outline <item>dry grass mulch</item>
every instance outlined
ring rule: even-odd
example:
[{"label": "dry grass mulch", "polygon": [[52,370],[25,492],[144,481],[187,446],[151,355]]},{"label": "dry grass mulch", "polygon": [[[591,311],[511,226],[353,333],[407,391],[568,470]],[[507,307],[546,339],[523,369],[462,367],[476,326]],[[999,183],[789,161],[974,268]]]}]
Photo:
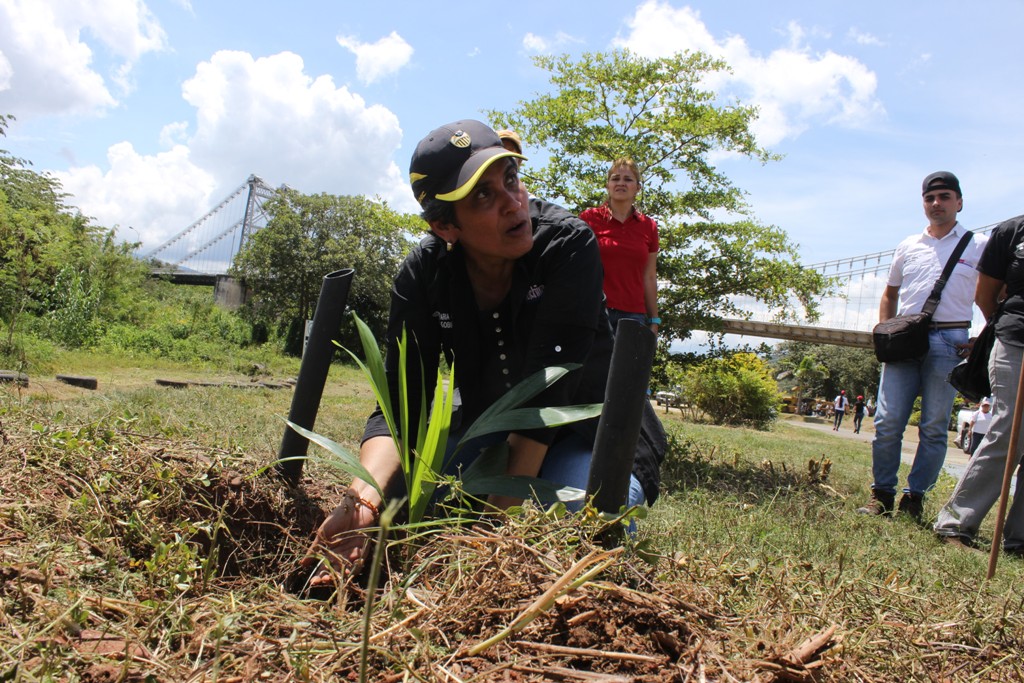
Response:
[{"label": "dry grass mulch", "polygon": [[[813,617],[731,613],[691,558],[656,555],[639,548],[605,550],[592,542],[594,528],[584,518],[558,517],[533,509],[495,529],[449,527],[410,531],[390,544],[380,589],[375,591],[368,640],[363,639],[367,578],[352,581],[324,600],[296,593],[296,562],[340,488],[315,469],[300,488],[290,488],[275,477],[254,474],[263,463],[251,456],[138,434],[118,426],[36,427],[9,420],[0,425],[0,609],[0,680],[159,681],[357,681],[364,652],[370,681],[575,681],[586,682],[887,680],[844,644],[844,625]],[[972,672],[977,681],[1006,651],[950,647],[941,651],[931,677],[954,679],[958,672]],[[597,566],[601,570],[587,581],[575,581]]]}]

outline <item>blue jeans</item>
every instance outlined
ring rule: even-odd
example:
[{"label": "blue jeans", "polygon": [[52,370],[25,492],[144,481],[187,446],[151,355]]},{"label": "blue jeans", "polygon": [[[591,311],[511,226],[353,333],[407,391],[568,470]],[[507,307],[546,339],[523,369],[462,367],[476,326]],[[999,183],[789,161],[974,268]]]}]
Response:
[{"label": "blue jeans", "polygon": [[[940,510],[934,529],[939,535],[960,537],[973,540],[986,516],[1000,497],[1008,452],[1023,352],[1021,347],[1006,345],[996,338],[989,362],[989,372],[993,400],[992,419],[987,433],[979,438],[980,444],[968,464],[949,500]],[[1008,550],[1018,551],[1024,548],[1024,478],[1020,469],[1021,452],[1024,444],[1018,443],[1017,451],[1014,455],[1017,465],[1016,488],[1008,510],[1003,531],[1003,546]]]},{"label": "blue jeans", "polygon": [[879,388],[877,409],[874,418],[875,436],[872,442],[873,478],[872,489],[895,495],[901,458],[902,440],[916,397],[920,395],[922,399],[921,419],[919,425],[919,443],[904,492],[923,495],[934,486],[943,465],[947,448],[950,416],[956,391],[947,381],[948,374],[960,361],[956,346],[968,342],[968,330],[964,329],[932,330],[929,334],[929,352],[917,359],[883,364]]},{"label": "blue jeans", "polygon": [[[568,432],[552,445],[546,455],[538,477],[562,486],[569,486],[585,491],[588,484],[593,447],[575,432]],[[448,442],[444,470],[445,474],[455,474],[460,468],[464,469],[477,457],[483,449],[507,438],[507,432],[480,436],[466,443],[453,460],[452,455],[462,434],[451,435]],[[627,498],[627,507],[643,505],[646,500],[642,486],[634,474],[631,474]],[[583,508],[584,500],[566,502],[567,509],[577,512]],[[540,501],[547,504],[553,501]]]},{"label": "blue jeans", "polygon": [[612,309],[608,308],[608,316],[613,332],[617,329],[618,322],[623,319],[628,319],[635,320],[645,325],[647,324],[647,318],[646,314],[640,313],[627,312],[616,309]]}]

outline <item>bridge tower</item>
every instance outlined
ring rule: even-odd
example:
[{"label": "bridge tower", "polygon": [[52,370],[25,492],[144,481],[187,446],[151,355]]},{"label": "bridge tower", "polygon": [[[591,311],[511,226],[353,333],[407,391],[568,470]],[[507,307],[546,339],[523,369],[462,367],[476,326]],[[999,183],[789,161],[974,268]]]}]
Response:
[{"label": "bridge tower", "polygon": [[[263,208],[264,203],[275,191],[258,176],[253,174],[207,213],[162,244],[142,257],[146,259],[158,259],[171,271],[187,270],[208,275],[224,274],[237,253],[253,234],[266,225],[267,216]],[[230,237],[231,241],[225,245],[224,240]]]}]

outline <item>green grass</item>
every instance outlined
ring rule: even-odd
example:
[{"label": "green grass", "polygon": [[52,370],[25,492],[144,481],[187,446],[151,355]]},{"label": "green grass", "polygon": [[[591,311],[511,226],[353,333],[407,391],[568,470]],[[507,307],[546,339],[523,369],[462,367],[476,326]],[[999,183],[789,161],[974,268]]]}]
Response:
[{"label": "green grass", "polygon": [[[865,444],[780,422],[768,433],[691,424],[669,418],[669,428],[688,456],[671,464],[667,474],[680,467],[680,483],[668,482],[669,490],[647,523],[665,554],[685,559],[688,574],[714,595],[727,611],[739,614],[763,614],[765,610],[785,612],[778,621],[814,631],[833,623],[852,636],[842,647],[856,649],[864,659],[896,680],[912,680],[929,675],[922,659],[929,643],[952,642],[979,649],[1005,638],[1009,615],[1011,642],[1021,643],[1024,636],[1020,580],[1024,565],[1019,559],[1002,558],[993,581],[985,581],[988,554],[959,551],[940,544],[928,526],[920,526],[902,515],[892,520],[860,516],[854,510],[869,498],[870,448]],[[832,462],[826,487],[808,484],[807,462],[825,458]],[[935,492],[927,498],[926,517],[933,518],[955,483],[944,474]],[[877,647],[882,641],[903,652],[903,662],[893,661],[891,649]],[[753,649],[764,634],[755,630],[747,643]],[[928,652],[929,657],[942,658],[946,653]]]},{"label": "green grass", "polygon": [[[1018,680],[1024,673],[1019,654],[1024,648],[1024,561],[1002,557],[994,580],[984,580],[988,556],[942,546],[930,530],[905,518],[877,519],[855,514],[868,495],[871,451],[866,444],[781,422],[766,432],[687,422],[674,413],[664,418],[673,446],[663,469],[664,495],[640,526],[640,536],[596,589],[577,592],[482,659],[466,659],[455,633],[475,643],[497,632],[590,549],[587,521],[530,511],[493,532],[399,535],[388,553],[389,581],[376,602],[370,656],[376,680],[450,680],[440,667],[462,680],[494,680],[511,665],[526,680],[552,680],[532,670],[545,665],[628,673],[638,680],[780,680],[778,658],[811,635],[836,626],[833,646],[794,681]],[[275,459],[291,397],[290,390],[156,387],[155,377],[245,379],[244,364],[222,359],[205,367],[60,351],[53,371],[98,376],[102,388],[93,393],[33,375],[29,389],[0,389],[0,603],[0,680],[326,680],[355,675],[363,598],[357,585],[327,603],[305,600],[290,592],[296,564],[322,514],[336,502],[342,486],[328,467],[313,461],[299,490],[253,473]],[[333,366],[315,429],[355,450],[374,399],[357,368]],[[587,622],[566,622],[596,613],[593,648],[641,650],[662,663],[650,666],[539,655],[519,642],[579,644]],[[262,378],[279,380],[297,373],[295,361],[273,359]],[[635,641],[617,641],[600,626],[617,622],[639,628]],[[932,518],[954,483],[945,475],[925,506]],[[644,629],[667,630],[654,648]],[[96,639],[114,648],[106,654],[93,652]]]}]

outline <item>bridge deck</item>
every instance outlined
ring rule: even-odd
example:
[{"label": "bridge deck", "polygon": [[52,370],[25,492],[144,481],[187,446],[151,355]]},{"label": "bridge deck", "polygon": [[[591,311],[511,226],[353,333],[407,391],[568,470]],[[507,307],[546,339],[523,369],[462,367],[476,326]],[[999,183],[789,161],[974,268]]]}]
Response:
[{"label": "bridge deck", "polygon": [[871,332],[856,331],[834,328],[814,327],[729,319],[723,319],[723,331],[727,333],[823,344],[830,344],[864,348],[873,348]]},{"label": "bridge deck", "polygon": [[218,277],[225,277],[222,275],[206,273],[186,271],[152,270],[150,274],[151,278],[159,278],[168,279],[174,284],[206,286],[215,286]]}]

